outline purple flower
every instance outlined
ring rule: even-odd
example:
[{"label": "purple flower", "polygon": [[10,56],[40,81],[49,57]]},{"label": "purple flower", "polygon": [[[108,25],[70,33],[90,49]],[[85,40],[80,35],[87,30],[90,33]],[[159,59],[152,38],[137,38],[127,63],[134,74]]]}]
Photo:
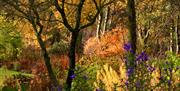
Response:
[{"label": "purple flower", "polygon": [[131,53],[134,54],[134,50],[130,50]]},{"label": "purple flower", "polygon": [[134,71],[134,69],[132,68],[128,68],[127,72],[127,76],[130,76]]},{"label": "purple flower", "polygon": [[126,81],[125,84],[127,87],[129,83],[129,81]]},{"label": "purple flower", "polygon": [[146,53],[144,52],[142,52],[136,59],[136,61],[141,61],[139,60],[146,61],[148,60],[148,57]]},{"label": "purple flower", "polygon": [[60,86],[58,86],[58,91],[62,91],[62,87]]},{"label": "purple flower", "polygon": [[162,81],[164,78],[163,76],[162,76],[158,79]]},{"label": "purple flower", "polygon": [[69,77],[73,79],[77,76],[74,74],[73,74]]},{"label": "purple flower", "polygon": [[130,43],[126,43],[128,44],[124,44],[124,48],[126,51],[130,51],[132,47]]},{"label": "purple flower", "polygon": [[171,80],[168,80],[168,84],[170,87],[171,83]]},{"label": "purple flower", "polygon": [[149,72],[152,72],[156,69],[154,67],[150,66],[148,68]]}]

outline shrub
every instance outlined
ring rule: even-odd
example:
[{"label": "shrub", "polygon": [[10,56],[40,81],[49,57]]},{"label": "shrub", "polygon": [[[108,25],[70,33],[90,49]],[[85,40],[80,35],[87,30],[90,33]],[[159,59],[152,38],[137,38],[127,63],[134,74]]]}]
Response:
[{"label": "shrub", "polygon": [[16,29],[16,27],[13,21],[6,21],[4,17],[2,16],[0,16],[0,60],[5,60],[3,59],[11,58],[13,59],[18,57],[21,51],[22,44],[22,40],[20,34]]},{"label": "shrub", "polygon": [[96,79],[96,73],[99,68],[99,66],[94,64],[92,64],[88,66],[77,66],[75,72],[73,81],[72,86],[72,91],[93,91],[94,88],[93,84]]},{"label": "shrub", "polygon": [[103,68],[97,71],[96,80],[96,82],[94,84],[96,88],[96,89],[100,89],[102,90],[104,89],[106,91],[119,91],[123,89],[119,87],[122,85],[120,79],[120,77],[115,70],[112,69],[111,66],[107,65],[109,64],[104,64],[106,65],[103,65]]},{"label": "shrub", "polygon": [[[130,54],[134,51],[132,50],[131,49],[131,45],[129,44],[125,44],[125,50],[127,50],[127,55],[125,63],[126,65],[126,73],[128,78],[130,75],[134,75],[132,79],[126,81],[125,84],[125,89],[130,89],[133,91],[139,91],[154,90],[158,90],[169,91],[173,90],[173,91],[177,90],[177,89],[179,85],[179,81],[175,82],[175,78],[179,79],[179,75],[178,77],[179,71],[180,60],[179,58],[176,54],[169,52],[166,53],[166,58],[162,60],[158,59],[159,60],[150,60],[148,56],[145,52],[143,52],[138,55],[136,53],[135,60],[135,66],[133,69],[132,67],[128,65],[130,60],[132,60],[132,56]],[[158,81],[154,79],[157,79],[155,75],[159,75],[158,80]],[[158,82],[155,82],[156,81]]]},{"label": "shrub", "polygon": [[8,78],[4,83],[4,88],[3,86],[2,91],[20,91],[18,90],[23,91],[27,91],[29,87],[29,85],[31,78],[30,77],[19,74],[17,75],[13,75],[13,78]]},{"label": "shrub", "polygon": [[179,71],[180,67],[179,69],[180,65],[180,57],[179,57],[174,53],[168,51],[167,53],[166,51],[166,58],[164,59],[156,59],[154,63],[159,69],[159,80],[161,84],[158,86],[160,87],[164,90],[176,90],[180,84],[177,79],[180,79],[180,69]]},{"label": "shrub", "polygon": [[62,40],[58,42],[56,42],[48,49],[49,53],[54,54],[67,54],[68,48],[68,43]]}]

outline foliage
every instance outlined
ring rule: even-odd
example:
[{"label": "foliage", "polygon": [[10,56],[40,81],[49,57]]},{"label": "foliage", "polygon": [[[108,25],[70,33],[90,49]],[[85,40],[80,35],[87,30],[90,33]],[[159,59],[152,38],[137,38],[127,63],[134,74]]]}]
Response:
[{"label": "foliage", "polygon": [[0,60],[10,58],[17,58],[20,54],[21,50],[23,43],[22,45],[22,40],[20,34],[16,29],[15,22],[11,21],[7,21],[3,16],[0,16]]},{"label": "foliage", "polygon": [[[164,90],[169,90],[169,91],[173,89],[177,89],[179,83],[172,80],[174,80],[173,77],[179,78],[179,76],[175,76],[174,73],[179,72],[179,67],[178,69],[179,63],[179,59],[175,54],[168,52],[167,51],[167,56],[165,60],[169,60],[167,61],[162,62],[150,60],[146,53],[144,52],[142,52],[142,53],[136,56],[136,67],[134,68],[129,68],[129,65],[126,65],[127,69],[126,72],[128,77],[133,74],[135,75],[133,79],[131,79],[133,83],[129,83],[129,81],[126,81],[126,88],[128,89],[129,87],[134,89],[131,90],[135,90],[142,91],[151,89]],[[125,48],[129,54],[130,53],[132,52],[130,44],[125,44]],[[160,71],[158,74],[160,75],[158,80],[160,81],[156,82],[154,80],[157,74],[155,73],[158,71],[158,67]],[[131,55],[127,55],[125,63],[127,64],[130,59],[131,61]]]},{"label": "foliage", "polygon": [[92,55],[96,55],[102,57],[110,57],[116,55],[122,55],[124,51],[122,45],[123,47],[123,42],[125,42],[126,36],[123,36],[127,34],[127,30],[122,28],[117,27],[117,28],[107,32],[102,36],[101,37],[99,41],[98,40],[97,38],[93,37],[94,38],[89,38],[89,40],[87,40],[86,45],[84,47],[84,54]]},{"label": "foliage", "polygon": [[29,87],[29,85],[31,78],[20,74],[16,75],[13,75],[13,78],[10,78],[6,79],[6,81],[4,83],[5,86],[2,88],[2,91],[16,91],[20,90],[23,91],[27,91],[27,90]]},{"label": "foliage", "polygon": [[95,75],[97,71],[99,68],[99,66],[94,64],[90,64],[92,65],[77,66],[75,70],[75,78],[73,80],[72,87],[72,91],[85,91],[83,90],[88,91],[93,91],[93,89],[95,89],[93,85],[93,84],[96,79],[96,75]]},{"label": "foliage", "polygon": [[[20,75],[24,77],[32,77],[33,75],[19,72],[21,72],[12,71],[5,68],[0,68],[0,78],[1,80],[0,80],[0,87],[4,87],[5,85],[8,85],[6,83],[7,82],[7,79],[8,81],[12,82],[12,80],[10,80],[10,79],[12,79],[13,77],[16,77],[16,75]],[[8,80],[9,79],[9,80]]]},{"label": "foliage", "polygon": [[123,90],[119,88],[120,87],[117,87],[121,85],[120,78],[116,71],[111,68],[112,67],[107,64],[106,64],[102,66],[104,67],[103,68],[97,71],[96,80],[94,84],[96,88],[97,90],[97,88],[102,90],[103,89],[106,91],[114,91],[118,90],[116,91]]},{"label": "foliage", "polygon": [[161,85],[159,86],[165,90],[173,89],[177,89],[178,88],[180,84],[180,83],[176,80],[180,78],[180,69],[179,71],[180,67],[179,69],[180,61],[180,57],[178,56],[174,53],[168,51],[167,53],[166,51],[166,58],[164,59],[159,60],[157,58],[154,63],[158,67],[160,71],[159,76],[160,74],[159,78]]},{"label": "foliage", "polygon": [[49,49],[49,53],[52,54],[59,54],[64,55],[62,54],[67,54],[67,52],[69,48],[68,47],[68,43],[62,40],[58,42],[55,42]]},{"label": "foliage", "polygon": [[[16,71],[11,71],[0,67],[0,85],[5,90],[23,90],[27,86],[29,91],[41,91],[48,90],[52,91],[58,88],[54,86],[52,80],[53,76],[48,78],[49,75],[53,75],[53,73],[48,75],[47,71],[54,72],[56,77],[60,83],[65,89],[67,84],[63,85],[66,79],[68,68],[71,73],[67,76],[71,77],[69,84],[73,78],[71,91],[92,91],[94,90],[99,91],[103,90],[112,91],[120,90],[125,91],[129,89],[131,91],[148,91],[152,90],[163,91],[178,91],[180,87],[180,67],[179,46],[180,34],[178,30],[180,25],[180,8],[179,10],[180,0],[136,0],[136,13],[138,19],[132,18],[137,21],[137,31],[133,31],[137,36],[137,53],[132,57],[133,51],[130,44],[126,44],[123,51],[123,43],[127,41],[127,28],[123,27],[128,25],[127,21],[127,17],[130,13],[126,11],[127,0],[0,0],[0,14],[6,15],[8,19],[0,15],[0,60],[14,60],[18,57],[20,61],[13,62],[9,61],[0,61],[0,66],[7,65],[7,69],[13,66]],[[101,34],[99,41],[94,36],[96,31],[88,31],[90,30],[96,30],[97,24],[91,25],[97,21],[98,13],[102,14],[102,20],[107,16],[103,14],[108,7],[107,24],[107,29],[113,29]],[[22,80],[28,77],[19,75],[17,77],[13,77],[14,74],[23,74],[17,71],[32,73],[35,77],[29,82]],[[51,62],[53,71],[47,70],[42,62],[42,55],[46,59],[45,63],[49,63],[46,67],[50,67]],[[134,60],[136,65],[132,69],[130,61]],[[21,49],[23,47],[22,38],[28,46],[28,47]],[[74,46],[73,50],[69,51],[69,45]],[[109,1],[118,1],[108,5]],[[132,74],[134,75],[132,79],[127,80]],[[69,43],[70,41],[74,39],[74,43]],[[83,53],[86,55],[78,55],[78,53]],[[92,25],[90,29],[85,27]],[[26,24],[25,29],[22,21]],[[19,31],[20,28],[26,31]],[[171,49],[172,52],[165,52]],[[21,25],[16,26],[16,22]],[[75,68],[75,63],[79,64]],[[31,34],[35,33],[34,38]],[[53,5],[51,1],[55,1]],[[21,37],[23,32],[24,36]],[[76,34],[75,31],[79,31]],[[30,40],[29,37],[33,37]],[[67,56],[68,52],[70,55]]]}]

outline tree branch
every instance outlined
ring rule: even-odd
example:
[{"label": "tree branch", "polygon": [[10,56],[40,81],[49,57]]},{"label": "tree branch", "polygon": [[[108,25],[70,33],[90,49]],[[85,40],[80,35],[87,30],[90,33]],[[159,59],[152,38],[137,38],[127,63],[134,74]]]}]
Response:
[{"label": "tree branch", "polygon": [[63,23],[66,27],[66,29],[67,27],[69,31],[74,32],[72,31],[73,29],[68,22],[67,17],[66,19],[66,15],[64,11],[64,0],[62,0],[62,8],[59,6],[58,1],[59,0],[54,0],[54,4],[56,8],[59,12],[62,18],[63,22]]},{"label": "tree branch", "polygon": [[96,20],[96,19],[99,14],[101,10],[101,9],[98,5],[96,1],[97,0],[93,0],[93,1],[95,5],[97,13],[96,11],[96,13],[90,22],[84,25],[80,26],[80,29],[83,29],[91,25],[93,25]]},{"label": "tree branch", "polygon": [[112,0],[102,5],[100,3],[99,7],[97,2],[96,1],[96,0],[93,0],[94,5],[95,3],[96,11],[96,15],[95,13],[94,17],[92,17],[91,21],[88,23],[84,25],[80,26],[80,29],[83,29],[89,26],[93,25],[96,20],[96,19],[103,8],[108,5],[116,1],[117,0]]},{"label": "tree branch", "polygon": [[75,30],[77,30],[79,28],[81,20],[81,14],[82,10],[85,0],[80,0],[79,4],[78,5],[76,16],[76,21]]}]

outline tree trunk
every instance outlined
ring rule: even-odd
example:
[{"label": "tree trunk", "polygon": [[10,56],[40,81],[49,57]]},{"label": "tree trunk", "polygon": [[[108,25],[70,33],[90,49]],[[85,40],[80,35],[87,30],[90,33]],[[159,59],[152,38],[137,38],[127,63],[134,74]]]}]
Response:
[{"label": "tree trunk", "polygon": [[179,33],[180,27],[180,16],[178,14],[177,21],[177,39],[178,51],[177,53],[179,53],[180,43],[180,31]]},{"label": "tree trunk", "polygon": [[105,10],[104,18],[102,31],[102,34],[103,36],[107,28],[107,24],[109,15],[109,7],[107,7],[103,10]]},{"label": "tree trunk", "polygon": [[140,28],[138,32],[137,30],[139,42],[140,43],[140,47],[138,49],[140,48],[143,52],[144,48],[144,44],[145,45],[143,36],[142,35],[142,30]]},{"label": "tree trunk", "polygon": [[173,52],[173,34],[171,30],[170,35],[170,43],[169,48],[170,52]]},{"label": "tree trunk", "polygon": [[136,38],[137,40],[136,31],[136,15],[135,8],[135,4],[134,0],[128,0],[128,8],[129,14],[128,18],[129,20],[129,28],[130,36],[130,40],[132,47],[132,48],[135,54],[136,50]]},{"label": "tree trunk", "polygon": [[176,20],[175,18],[176,23],[175,21],[175,35],[176,47],[176,54],[178,54],[179,50],[178,37],[178,20],[177,22],[178,18],[178,16]]},{"label": "tree trunk", "polygon": [[76,74],[74,74],[75,66],[75,58],[76,60],[75,54],[76,44],[79,32],[79,30],[77,31],[73,31],[72,34],[70,46],[69,57],[69,65],[68,76],[66,82],[67,87],[67,91],[70,91],[71,90],[71,86],[73,78],[72,76]]},{"label": "tree trunk", "polygon": [[[130,44],[131,42],[133,52],[131,52],[131,55],[132,59],[128,60],[129,62],[126,66],[127,70],[129,69],[133,69],[133,71],[129,77],[128,78],[129,83],[131,84],[135,83],[134,81],[135,71],[134,73],[135,67],[135,62],[136,64],[135,60],[136,48],[136,42],[137,38],[136,31],[136,18],[135,5],[135,1],[133,0],[128,0],[127,6],[128,10],[128,18],[129,22],[128,24],[130,25],[128,25],[130,36],[129,35]],[[135,87],[132,85],[129,87],[127,88],[130,90],[134,90]]]},{"label": "tree trunk", "polygon": [[38,42],[41,48],[44,59],[46,67],[47,67],[47,69],[50,79],[55,87],[58,88],[60,87],[58,87],[59,85],[55,75],[54,74],[53,70],[52,69],[51,63],[50,62],[50,58],[47,51],[44,43],[40,35],[37,35]]},{"label": "tree trunk", "polygon": [[98,18],[98,22],[96,32],[96,36],[99,41],[100,38],[100,33],[102,22],[102,15],[100,14]]}]

